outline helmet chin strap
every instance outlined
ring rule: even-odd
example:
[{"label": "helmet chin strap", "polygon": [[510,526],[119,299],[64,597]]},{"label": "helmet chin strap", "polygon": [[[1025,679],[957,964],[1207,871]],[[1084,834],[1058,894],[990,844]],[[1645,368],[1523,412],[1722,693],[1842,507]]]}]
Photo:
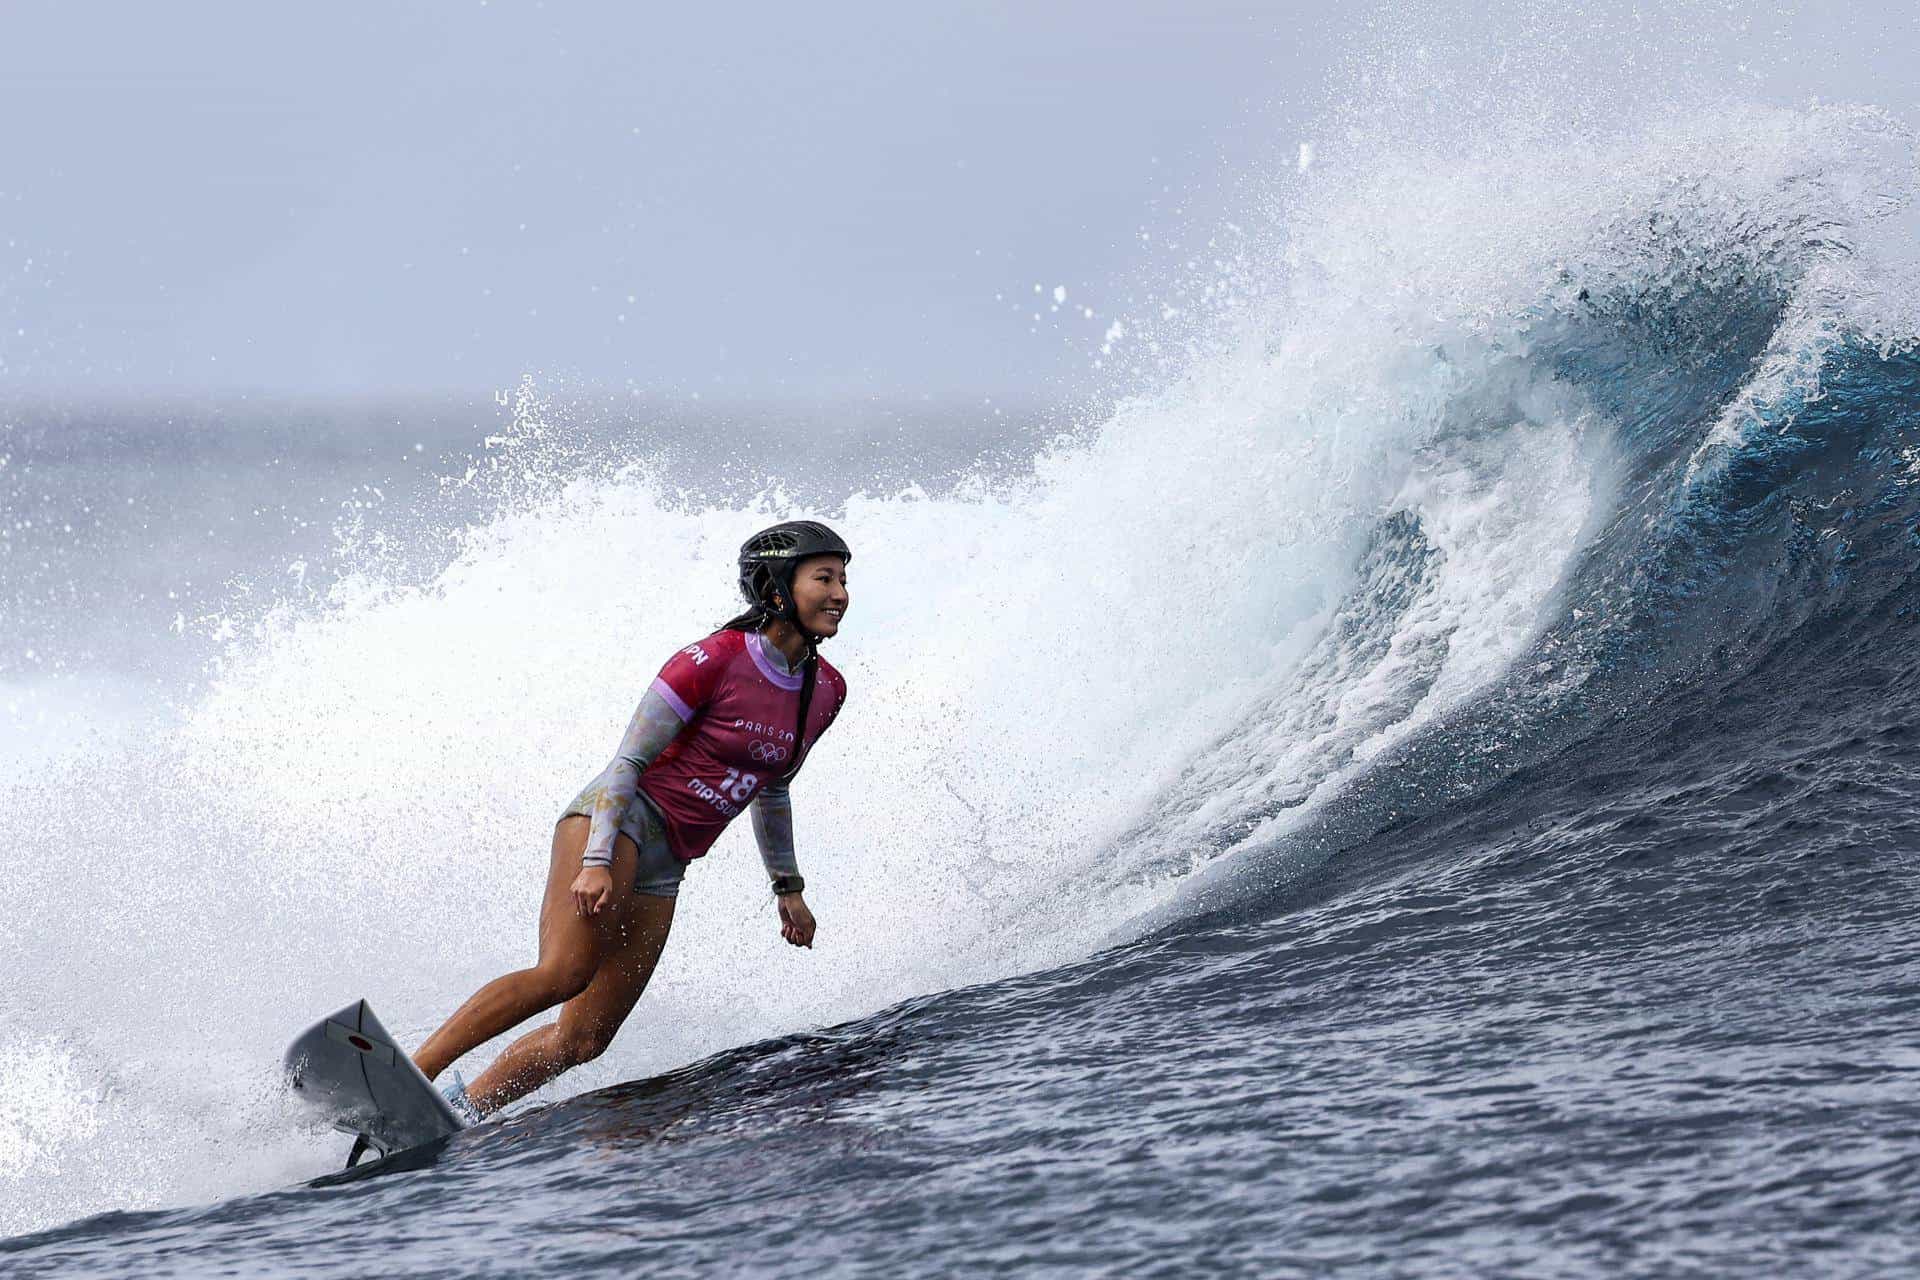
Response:
[{"label": "helmet chin strap", "polygon": [[819,639],[799,622],[797,605],[789,592],[783,593],[776,589],[772,597],[777,605],[784,599],[786,605],[777,612],[777,619],[793,628],[803,639],[807,649],[800,665],[803,671],[803,678],[798,700],[794,739],[794,756],[789,766],[781,775],[779,781],[788,782],[797,774],[806,757],[806,731],[811,702],[814,694],[817,668],[816,651]]},{"label": "helmet chin strap", "polygon": [[802,638],[806,646],[806,654],[801,661],[808,662],[815,656],[818,643],[823,637],[812,632],[800,622],[797,604],[788,592],[781,592],[776,588],[773,599],[777,607],[775,613],[776,619],[792,627]]}]

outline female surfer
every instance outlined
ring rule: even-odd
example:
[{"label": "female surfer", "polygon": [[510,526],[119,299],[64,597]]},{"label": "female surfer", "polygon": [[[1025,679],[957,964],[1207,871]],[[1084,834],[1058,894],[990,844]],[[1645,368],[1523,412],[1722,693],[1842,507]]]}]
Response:
[{"label": "female surfer", "polygon": [[539,923],[537,964],[490,981],[463,1004],[417,1051],[413,1060],[430,1080],[470,1050],[557,1003],[558,1021],[517,1039],[468,1088],[457,1073],[441,1090],[462,1118],[472,1123],[604,1051],[644,990],[666,942],[685,865],[705,853],[731,819],[750,806],[756,839],[776,897],[782,935],[790,945],[810,948],[816,929],[795,859],[788,783],[845,700],[845,680],[816,651],[817,643],[836,634],[849,602],[846,567],[852,555],[842,538],[821,523],[799,520],[755,533],[740,549],[738,581],[751,607],[720,630],[674,654],[646,692],[611,763],[568,807],[556,825]]}]

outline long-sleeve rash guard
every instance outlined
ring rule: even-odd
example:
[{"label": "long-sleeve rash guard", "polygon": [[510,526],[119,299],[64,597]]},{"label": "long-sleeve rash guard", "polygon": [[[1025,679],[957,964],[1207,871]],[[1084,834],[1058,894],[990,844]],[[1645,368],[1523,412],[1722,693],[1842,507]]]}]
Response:
[{"label": "long-sleeve rash guard", "polygon": [[769,876],[797,874],[790,795],[785,784],[770,780],[784,773],[796,747],[808,750],[834,719],[845,695],[845,679],[821,658],[803,744],[793,741],[802,674],[788,667],[782,654],[759,634],[723,630],[674,654],[640,701],[616,754],[599,779],[584,865],[610,865],[613,841],[641,791],[665,818],[670,848],[684,862],[703,855],[727,824],[750,800],[756,839]]}]

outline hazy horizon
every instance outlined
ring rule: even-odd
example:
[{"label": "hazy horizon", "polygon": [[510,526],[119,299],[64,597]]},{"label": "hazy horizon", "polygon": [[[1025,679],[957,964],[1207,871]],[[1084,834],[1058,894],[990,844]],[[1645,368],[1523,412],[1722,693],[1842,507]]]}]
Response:
[{"label": "hazy horizon", "polygon": [[913,13],[873,3],[682,12],[469,1],[392,9],[360,5],[314,11],[220,3],[100,12],[30,0],[0,16],[12,57],[0,103],[15,125],[0,142],[0,401],[87,405],[478,397],[532,373],[557,394],[820,404],[1100,394],[1096,352],[1111,320],[1151,311],[1195,245],[1232,218],[1258,217],[1292,178],[1299,147],[1330,128],[1328,95],[1353,89],[1357,51],[1394,45],[1437,60],[1449,37],[1504,76],[1510,56],[1599,87],[1630,76],[1785,102],[1841,91],[1909,114],[1920,91],[1906,68],[1918,17],[1888,5],[1729,8],[1694,4],[1647,16],[1626,3],[1572,15],[1529,0],[1486,6],[1176,3],[989,5]]}]

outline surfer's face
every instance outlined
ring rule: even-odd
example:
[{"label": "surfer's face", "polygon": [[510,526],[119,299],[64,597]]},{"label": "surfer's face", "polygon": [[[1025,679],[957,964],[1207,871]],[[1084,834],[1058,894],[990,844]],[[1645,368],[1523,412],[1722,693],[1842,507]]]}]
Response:
[{"label": "surfer's face", "polygon": [[793,595],[798,618],[803,628],[817,636],[830,637],[836,634],[841,620],[849,604],[848,582],[845,563],[836,555],[820,555],[806,558],[797,565],[793,583]]}]

